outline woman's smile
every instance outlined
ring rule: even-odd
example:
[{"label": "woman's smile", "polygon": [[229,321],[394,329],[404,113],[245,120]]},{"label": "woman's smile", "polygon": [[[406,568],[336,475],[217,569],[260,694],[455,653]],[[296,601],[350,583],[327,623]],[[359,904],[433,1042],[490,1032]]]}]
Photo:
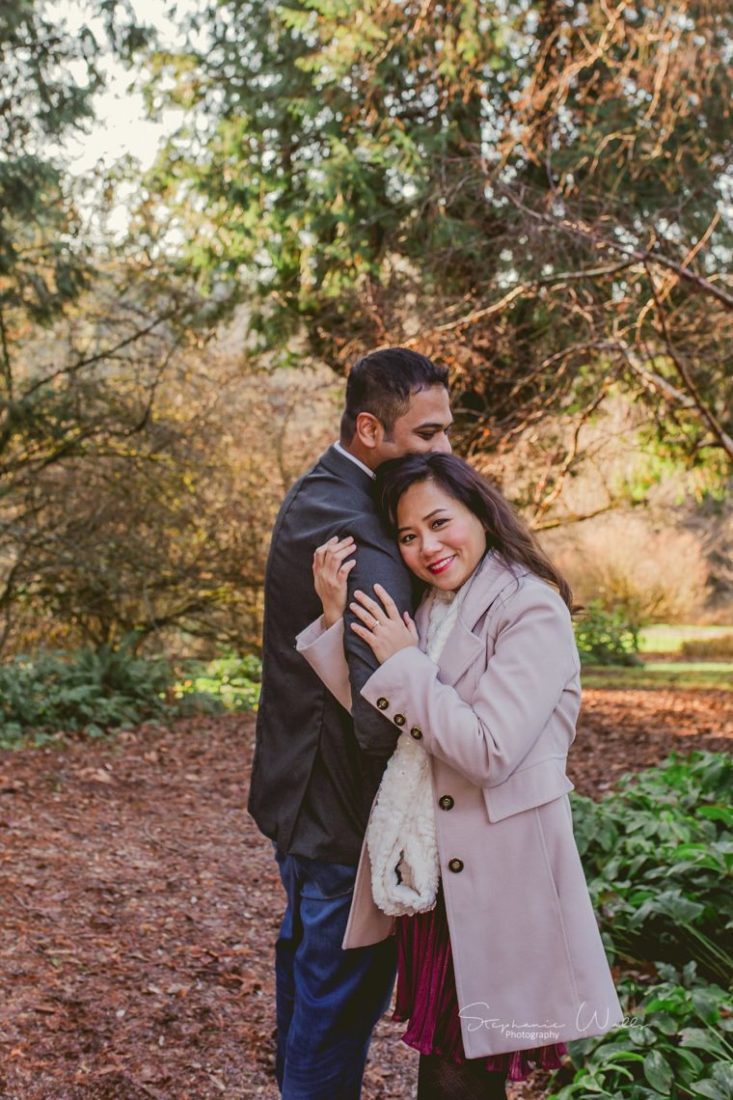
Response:
[{"label": "woman's smile", "polygon": [[435,575],[441,574],[447,570],[453,563],[456,559],[457,555],[453,554],[448,556],[442,557],[436,562],[429,563],[427,567],[432,574]]}]

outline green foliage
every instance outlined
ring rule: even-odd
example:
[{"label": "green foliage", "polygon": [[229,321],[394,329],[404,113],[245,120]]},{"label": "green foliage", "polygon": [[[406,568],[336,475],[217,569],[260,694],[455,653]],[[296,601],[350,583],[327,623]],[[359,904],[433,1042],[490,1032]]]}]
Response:
[{"label": "green foliage", "polygon": [[592,601],[575,622],[575,635],[581,660],[584,665],[613,665],[628,666],[642,664],[638,655],[639,649],[639,626],[628,619],[622,610],[606,610],[600,601]]},{"label": "green foliage", "polygon": [[677,970],[670,965],[657,964],[658,978],[651,984],[643,985],[631,978],[625,978],[616,986],[625,1015],[624,1024],[600,1036],[569,1043],[570,1054],[578,1069],[572,1083],[548,1094],[552,1100],[586,1100],[590,1096],[618,1100],[680,1100],[698,1096],[721,1100],[733,1099],[733,1024],[728,993],[718,985],[700,982],[694,961]]},{"label": "green foliage", "polygon": [[44,321],[80,288],[84,275],[83,255],[79,249],[76,219],[64,187],[63,174],[57,162],[48,157],[48,144],[81,127],[91,116],[91,97],[101,82],[94,63],[95,45],[86,31],[77,38],[54,26],[44,13],[45,4],[27,0],[9,0],[0,7],[0,83],[3,89],[3,125],[0,129],[0,261],[1,286],[0,315],[10,307],[23,307],[34,320]]},{"label": "green foliage", "polygon": [[165,661],[137,658],[133,651],[136,638],[130,635],[117,650],[108,646],[82,649],[70,655],[50,651],[34,658],[20,656],[0,666],[0,745],[7,747],[29,732],[34,733],[37,741],[43,741],[49,734],[61,731],[82,731],[91,736],[99,736],[109,729],[137,724],[145,720],[164,716],[167,712],[164,696],[171,680],[170,668]]},{"label": "green foliage", "polygon": [[178,702],[178,709],[212,713],[224,710],[235,711],[256,710],[260,695],[261,661],[255,655],[238,656],[231,654],[205,663],[188,661],[183,677],[174,685],[174,695]]},{"label": "green foliage", "polygon": [[[261,347],[283,359],[305,339],[310,353],[339,367],[366,347],[411,339],[455,367],[461,446],[484,450],[559,410],[586,421],[614,383],[631,395],[658,445],[696,467],[717,447],[728,465],[731,321],[722,260],[733,243],[730,220],[719,216],[721,198],[728,195],[729,115],[733,84],[727,55],[733,24],[730,8],[682,2],[673,15],[662,0],[612,10],[603,5],[450,0],[427,9],[421,0],[385,5],[379,0],[208,0],[181,28],[188,36],[180,51],[152,56],[148,98],[155,112],[171,102],[185,117],[148,183],[190,227],[180,262],[210,285],[253,299],[251,317]],[[548,492],[563,463],[557,455],[544,480]]]},{"label": "green foliage", "polygon": [[575,835],[595,909],[599,917],[607,947],[622,958],[637,960],[660,960],[679,965],[694,959],[704,977],[729,983],[733,974],[733,897],[729,886],[733,864],[733,812],[729,805],[733,779],[733,759],[724,754],[694,752],[684,759],[674,753],[660,766],[621,780],[618,791],[598,803],[573,795],[573,812]]},{"label": "green foliage", "polygon": [[[728,800],[733,778],[733,760],[726,754],[694,752],[683,758],[674,753],[661,765],[621,779],[617,792],[596,803],[578,796],[572,796],[574,831],[606,947],[620,965],[630,961],[643,965],[615,982],[624,1015],[623,1023],[603,1035],[568,1043],[576,1071],[572,1081],[548,1092],[552,1100],[585,1100],[590,1096],[619,1100],[689,1100],[698,1096],[721,1100],[733,1099],[733,1023],[729,992],[733,962],[729,952],[733,927],[733,901],[729,885],[733,859],[733,815]],[[563,1070],[556,1077],[557,1085],[568,1078]],[[641,976],[652,965],[652,975]]]},{"label": "green foliage", "polygon": [[[150,505],[140,518],[147,490],[157,503],[172,496],[165,444],[170,435],[153,406],[172,347],[182,339],[173,326],[190,301],[161,277],[157,261],[143,262],[145,247],[135,243],[125,268],[120,259],[124,248],[100,239],[99,209],[86,208],[83,215],[94,230],[90,237],[76,202],[87,182],[75,184],[64,162],[63,142],[92,122],[94,94],[103,86],[106,46],[127,61],[151,36],[137,21],[130,0],[107,0],[93,5],[77,0],[60,5],[41,0],[4,0],[0,7],[0,448],[0,587],[1,645],[19,653],[64,642],[64,635],[76,631],[73,641],[98,645],[119,640],[122,635],[154,617],[149,581],[129,577],[146,563],[155,577],[171,564],[171,550],[149,531]],[[136,595],[147,614],[127,615],[113,583]],[[163,567],[155,563],[154,543],[159,544]],[[29,625],[18,641],[17,620]],[[184,527],[187,519],[179,507],[175,520]],[[155,486],[148,489],[154,466],[158,473]],[[43,643],[52,616],[52,638]],[[114,504],[108,495],[119,485]]]},{"label": "green foliage", "polygon": [[[0,364],[9,369],[7,339],[11,334],[12,312],[44,324],[79,293],[90,275],[88,242],[83,239],[70,188],[58,150],[65,137],[85,128],[93,116],[92,96],[103,86],[102,44],[87,21],[72,32],[44,0],[4,0],[0,8],[0,86],[3,90],[0,135],[0,319],[4,330],[0,353]],[[138,24],[125,0],[104,0],[101,13],[106,36],[116,53],[129,61],[134,51],[151,41],[150,31]],[[81,3],[69,6],[83,11]]]},{"label": "green foliage", "polygon": [[145,720],[256,710],[260,689],[261,663],[258,657],[230,655],[210,662],[186,661],[182,675],[177,681],[167,660],[136,657],[134,647],[140,638],[130,633],[117,648],[108,645],[80,649],[70,654],[47,651],[34,658],[20,656],[0,665],[0,747],[9,747],[30,733],[37,744],[58,732],[82,732],[95,738],[112,729],[139,724]]}]

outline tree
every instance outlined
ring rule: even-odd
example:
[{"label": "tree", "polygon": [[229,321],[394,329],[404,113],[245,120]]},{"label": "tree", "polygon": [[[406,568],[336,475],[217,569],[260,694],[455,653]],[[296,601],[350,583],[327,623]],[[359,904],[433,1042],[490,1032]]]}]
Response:
[{"label": "tree", "polygon": [[216,339],[182,324],[201,304],[192,298],[144,300],[145,281],[127,265],[123,272],[97,270],[94,286],[46,330],[35,328],[25,344],[14,348],[18,378],[23,380],[24,419],[17,421],[0,457],[0,651],[32,650],[42,645],[117,644],[133,632],[140,647],[213,653],[218,644],[248,651],[258,644],[261,626],[261,593],[270,528],[282,497],[307,460],[329,443],[336,418],[333,376],[242,371],[241,323],[231,325]]},{"label": "tree", "polygon": [[[77,209],[75,190],[60,152],[65,137],[92,119],[94,94],[102,85],[105,50],[127,61],[151,38],[126,0],[102,0],[95,27],[85,22],[73,34],[50,14],[43,0],[11,0],[0,9],[0,509],[0,647],[6,643],[25,616],[26,636],[40,641],[50,611],[87,641],[116,641],[125,629],[151,630],[206,601],[199,589],[183,600],[181,575],[191,568],[191,554],[177,569],[163,559],[166,533],[184,521],[188,499],[183,443],[158,414],[157,399],[176,352],[190,337],[190,324],[206,312],[200,299],[160,263],[150,226],[142,221],[138,238],[118,247],[90,234]],[[150,573],[156,566],[161,573],[159,587],[177,589],[164,611],[151,610]],[[159,525],[147,542],[143,534],[154,502]]]},{"label": "tree", "polygon": [[[158,55],[149,94],[152,106],[171,100],[189,111],[188,122],[173,138],[153,181],[170,203],[193,214],[189,260],[207,283],[234,282],[245,296],[257,290],[263,302],[256,320],[263,347],[293,355],[287,341],[305,338],[307,352],[340,370],[365,348],[391,343],[412,344],[452,365],[460,414],[461,446],[468,453],[511,447],[522,434],[562,412],[580,426],[594,417],[608,394],[620,391],[646,408],[649,440],[689,464],[706,463],[723,476],[732,462],[733,290],[727,270],[731,247],[731,128],[733,11],[720,2],[585,4],[436,0],[293,0],[217,0],[192,20],[187,48],[176,55]],[[571,437],[556,455],[545,493],[553,500],[581,459]]]},{"label": "tree", "polygon": [[150,31],[136,22],[129,0],[103,0],[100,8],[109,41],[101,44],[88,22],[73,34],[49,14],[49,5],[41,0],[5,0],[0,10],[0,268],[0,359],[6,394],[12,393],[11,347],[18,318],[45,323],[79,293],[89,275],[89,242],[80,238],[80,220],[73,202],[59,147],[72,131],[83,129],[93,116],[93,96],[104,83],[99,54],[105,45],[127,60],[150,39]]}]

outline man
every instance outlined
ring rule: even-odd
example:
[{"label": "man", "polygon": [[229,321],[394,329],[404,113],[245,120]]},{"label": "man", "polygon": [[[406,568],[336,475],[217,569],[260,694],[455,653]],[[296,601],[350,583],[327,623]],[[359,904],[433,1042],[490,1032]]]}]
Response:
[{"label": "man", "polygon": [[261,831],[273,841],[288,904],[276,948],[277,1030],[276,1076],[284,1100],[357,1100],[372,1029],[389,1002],[395,967],[393,940],[348,952],[341,949],[360,852],[371,804],[400,730],[362,699],[358,691],[377,667],[371,649],[347,627],[345,644],[354,701],[351,715],[339,705],[295,648],[295,637],[321,610],[312,579],[313,550],[333,536],[352,535],[356,541],[356,564],[349,576],[349,594],[356,588],[371,592],[376,581],[384,585],[401,609],[413,612],[416,594],[395,543],[378,518],[372,496],[374,472],[383,461],[410,452],[451,450],[447,435],[451,421],[446,370],[408,349],[394,348],[369,354],[357,362],[349,375],[340,438],[290,490],[275,522],[266,574],[262,688],[249,808]]}]

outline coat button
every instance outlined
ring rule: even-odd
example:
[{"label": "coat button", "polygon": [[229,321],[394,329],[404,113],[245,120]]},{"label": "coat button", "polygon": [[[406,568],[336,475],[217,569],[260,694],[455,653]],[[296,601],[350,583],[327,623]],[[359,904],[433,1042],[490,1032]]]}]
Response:
[{"label": "coat button", "polygon": [[394,723],[399,726],[404,726],[406,720],[404,715],[398,713],[394,715]]},{"label": "coat button", "polygon": [[448,866],[451,871],[455,873],[458,873],[462,871],[464,867],[463,861],[457,858],[452,858],[449,862]]},{"label": "coat button", "polygon": [[439,800],[439,805],[441,809],[445,810],[449,810],[453,808],[454,804],[454,799],[448,795],[443,795]]},{"label": "coat button", "polygon": [[383,710],[387,709],[389,704],[387,698],[381,697],[377,699],[377,704],[378,709]]},{"label": "coat button", "polygon": [[421,730],[417,726],[410,728],[410,734],[413,738],[417,740],[421,739],[423,735]]}]

